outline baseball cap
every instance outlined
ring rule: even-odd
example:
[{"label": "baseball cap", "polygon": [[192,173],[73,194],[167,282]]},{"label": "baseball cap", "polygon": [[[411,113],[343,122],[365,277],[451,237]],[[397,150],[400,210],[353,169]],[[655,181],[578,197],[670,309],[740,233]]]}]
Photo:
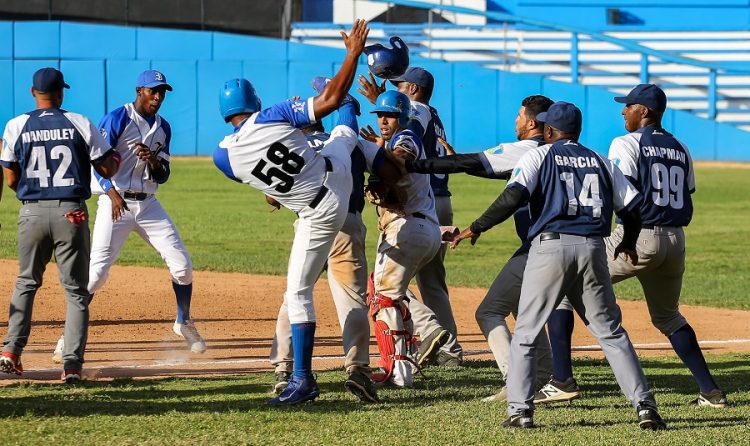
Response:
[{"label": "baseball cap", "polygon": [[569,102],[558,101],[551,105],[548,110],[537,115],[536,120],[544,123],[558,130],[571,133],[580,133],[582,126],[582,114],[579,108]]},{"label": "baseball cap", "polygon": [[664,112],[666,108],[667,100],[665,93],[661,88],[653,84],[639,84],[625,96],[621,97],[615,97],[614,100],[619,103],[630,104],[640,104],[658,112]]},{"label": "baseball cap", "polygon": [[61,90],[61,89],[70,87],[64,80],[63,73],[54,68],[46,67],[36,71],[33,76],[33,88],[38,91],[43,92],[49,92]]},{"label": "baseball cap", "polygon": [[162,72],[155,70],[147,70],[138,75],[136,87],[142,87],[153,88],[164,85],[168,91],[172,91],[172,87],[167,83],[166,78]]},{"label": "baseball cap", "polygon": [[434,77],[430,72],[420,67],[409,67],[402,76],[389,80],[392,84],[397,86],[399,82],[408,82],[413,83],[426,90],[432,92],[434,85]]}]

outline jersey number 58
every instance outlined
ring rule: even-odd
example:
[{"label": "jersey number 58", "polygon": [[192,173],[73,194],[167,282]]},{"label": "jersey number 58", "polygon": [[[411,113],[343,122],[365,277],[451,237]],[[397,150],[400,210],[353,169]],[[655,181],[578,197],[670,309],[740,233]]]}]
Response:
[{"label": "jersey number 58", "polygon": [[[262,182],[270,186],[276,178],[280,181],[274,188],[278,193],[287,193],[292,189],[294,182],[293,175],[299,174],[303,167],[305,162],[303,157],[290,151],[286,146],[278,141],[270,146],[266,153],[267,162],[263,159],[259,160],[251,173]],[[272,166],[264,171],[269,162],[277,167]]]}]

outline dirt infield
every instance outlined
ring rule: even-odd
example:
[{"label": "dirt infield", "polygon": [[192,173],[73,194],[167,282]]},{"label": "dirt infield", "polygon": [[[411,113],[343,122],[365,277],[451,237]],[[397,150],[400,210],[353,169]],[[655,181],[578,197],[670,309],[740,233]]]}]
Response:
[{"label": "dirt infield", "polygon": [[[201,376],[269,370],[267,357],[285,281],[283,277],[211,272],[195,272],[192,316],[209,346],[205,354],[192,354],[171,330],[175,306],[169,275],[166,268],[125,267],[115,266],[104,289],[96,295],[91,307],[91,322],[85,369],[89,379],[121,377]],[[51,263],[45,276],[45,283],[36,298],[32,336],[23,357],[26,378],[36,380],[58,379],[60,366],[51,362],[51,353],[64,325],[64,298],[58,281],[56,268]],[[683,312],[693,325],[706,353],[750,352],[750,311],[683,306]],[[316,287],[316,307],[319,319],[314,366],[319,369],[336,367],[342,365],[340,333],[327,283],[322,279]],[[485,341],[474,319],[474,311],[486,292],[481,289],[451,288],[451,298],[459,330],[459,338],[470,359],[490,358]],[[651,325],[643,302],[621,301],[625,325],[641,355],[668,355],[673,353],[666,339]],[[0,260],[0,306],[3,337],[7,326],[6,311],[18,269],[16,261]],[[600,356],[598,347],[583,325],[578,322],[574,336],[577,355]],[[2,376],[0,383],[9,383],[8,376]],[[373,338],[371,353],[376,352]]]}]

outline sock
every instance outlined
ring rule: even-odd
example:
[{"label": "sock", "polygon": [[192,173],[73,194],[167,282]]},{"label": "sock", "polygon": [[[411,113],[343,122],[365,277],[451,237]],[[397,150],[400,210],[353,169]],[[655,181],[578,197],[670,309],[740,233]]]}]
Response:
[{"label": "sock", "polygon": [[356,108],[353,102],[344,102],[338,109],[338,125],[344,125],[350,127],[357,135],[359,130],[356,115]]},{"label": "sock", "polygon": [[712,377],[698,343],[695,332],[689,324],[685,325],[672,334],[669,338],[674,350],[682,361],[688,367],[699,386],[701,392],[706,393],[718,388],[717,384]]},{"label": "sock", "polygon": [[312,372],[311,362],[314,343],[314,338],[316,326],[316,322],[308,322],[304,323],[297,323],[291,324],[292,340],[292,344],[294,359],[293,375],[298,378],[305,378],[311,376]]},{"label": "sock", "polygon": [[187,320],[190,320],[190,306],[192,294],[192,283],[187,285],[182,285],[172,282],[174,292],[176,297],[177,307],[177,313],[176,322],[183,323]]},{"label": "sock", "polygon": [[552,313],[548,321],[548,330],[553,359],[553,378],[558,381],[563,382],[573,376],[571,350],[572,340],[572,336],[574,325],[574,316],[572,311],[556,309]]}]

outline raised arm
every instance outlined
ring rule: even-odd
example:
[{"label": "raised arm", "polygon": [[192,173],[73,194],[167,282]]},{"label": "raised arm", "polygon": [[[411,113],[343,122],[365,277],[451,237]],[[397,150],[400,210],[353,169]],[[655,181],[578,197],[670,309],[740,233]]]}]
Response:
[{"label": "raised arm", "polygon": [[331,80],[322,93],[313,99],[313,107],[316,120],[320,120],[338,108],[347,93],[351,87],[355,76],[359,57],[363,50],[369,31],[366,20],[358,19],[354,23],[349,35],[342,31],[341,34],[345,44],[347,52],[341,67],[335,76]]}]

